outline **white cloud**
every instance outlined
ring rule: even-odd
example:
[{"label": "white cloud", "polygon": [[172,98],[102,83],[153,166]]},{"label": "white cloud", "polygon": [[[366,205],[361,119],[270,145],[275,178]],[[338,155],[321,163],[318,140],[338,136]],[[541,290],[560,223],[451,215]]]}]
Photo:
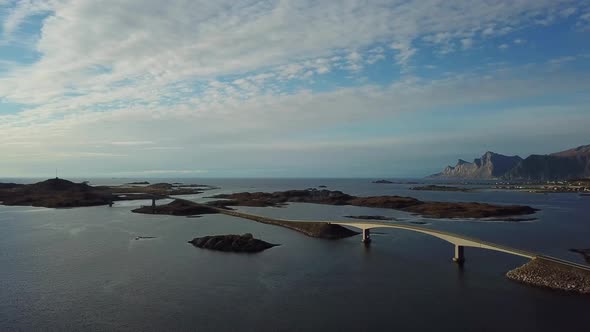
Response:
[{"label": "white cloud", "polygon": [[392,43],[390,47],[398,53],[395,56],[397,63],[403,66],[407,65],[411,57],[416,53],[417,49],[412,47],[409,43],[397,42],[393,43]]},{"label": "white cloud", "polygon": [[463,38],[465,39],[461,39],[461,42],[463,49],[468,49],[472,47],[473,43],[473,39],[469,38]]}]

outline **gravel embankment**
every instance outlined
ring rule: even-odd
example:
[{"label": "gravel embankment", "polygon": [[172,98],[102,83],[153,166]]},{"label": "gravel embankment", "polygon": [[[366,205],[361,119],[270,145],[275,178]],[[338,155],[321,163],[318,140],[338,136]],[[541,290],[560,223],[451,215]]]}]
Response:
[{"label": "gravel embankment", "polygon": [[506,276],[510,279],[520,282],[536,286],[568,291],[572,291],[590,295],[590,271],[557,262],[552,261],[541,258],[536,258],[527,263],[522,266],[508,272]]}]

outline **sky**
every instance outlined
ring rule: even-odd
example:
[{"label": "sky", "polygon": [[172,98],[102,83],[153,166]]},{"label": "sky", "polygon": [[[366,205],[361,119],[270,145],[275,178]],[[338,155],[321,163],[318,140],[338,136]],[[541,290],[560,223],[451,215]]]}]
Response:
[{"label": "sky", "polygon": [[470,161],[489,150],[508,155],[546,154],[590,143],[590,1],[553,0],[342,0],[338,1],[286,0],[164,0],[0,0],[0,177],[51,177],[57,168],[62,177],[419,177],[435,173],[460,158]]}]

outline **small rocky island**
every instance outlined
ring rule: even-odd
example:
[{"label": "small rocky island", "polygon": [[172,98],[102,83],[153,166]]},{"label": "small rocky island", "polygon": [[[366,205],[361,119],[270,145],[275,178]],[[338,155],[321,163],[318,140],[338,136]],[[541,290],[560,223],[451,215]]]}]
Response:
[{"label": "small rocky island", "polygon": [[450,186],[432,185],[427,185],[425,186],[418,186],[410,188],[410,190],[423,191],[437,191],[456,192],[471,192],[474,190],[467,188],[463,188]]},{"label": "small rocky island", "polygon": [[382,180],[378,180],[372,181],[372,183],[377,184],[393,184],[394,182],[388,180],[380,179]]},{"label": "small rocky island", "polygon": [[214,214],[219,213],[218,209],[190,201],[181,199],[176,199],[168,204],[163,205],[151,206],[143,206],[138,208],[131,211],[135,213],[150,214],[159,214],[181,216],[191,216],[207,214]]},{"label": "small rocky island", "polygon": [[273,244],[254,238],[252,234],[247,233],[242,235],[222,235],[208,236],[196,238],[188,242],[196,247],[206,249],[228,252],[233,252],[254,253],[259,252],[279,245]]},{"label": "small rocky island", "polygon": [[213,201],[206,204],[226,209],[230,206],[252,206],[256,207],[279,206],[292,202],[309,203],[331,205],[347,205],[367,207],[394,209],[412,213],[431,218],[447,218],[451,219],[462,218],[479,218],[505,217],[534,214],[538,210],[529,206],[511,205],[497,205],[473,202],[448,202],[422,201],[412,197],[394,196],[379,196],[359,197],[346,194],[340,191],[308,189],[304,190],[292,190],[272,193],[260,192],[251,193],[247,192],[217,195],[212,197],[224,200]]}]

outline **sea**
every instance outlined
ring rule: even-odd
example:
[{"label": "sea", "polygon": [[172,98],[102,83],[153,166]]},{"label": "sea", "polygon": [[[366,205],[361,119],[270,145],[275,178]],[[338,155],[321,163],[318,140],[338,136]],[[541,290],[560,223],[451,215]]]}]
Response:
[{"label": "sea", "polygon": [[[337,240],[311,238],[288,229],[223,215],[207,215],[197,218],[131,213],[132,208],[151,203],[146,201],[116,202],[112,209],[106,206],[64,209],[0,206],[0,331],[406,331],[587,331],[590,296],[533,287],[508,280],[504,273],[527,262],[525,258],[474,248],[465,248],[466,261],[462,268],[452,261],[454,247],[449,243],[427,235],[399,229],[373,230],[371,246],[362,245],[360,236]],[[539,209],[536,221],[516,222],[429,219],[394,210],[347,206],[331,206],[295,203],[282,207],[238,207],[242,211],[280,218],[329,221],[346,220],[348,215],[379,215],[397,218],[397,223],[421,222],[426,227],[458,233],[509,246],[586,264],[582,256],[568,250],[572,248],[590,248],[590,198],[569,193],[543,194],[485,189],[476,184],[462,186],[481,189],[474,192],[434,192],[409,190],[414,184],[376,184],[370,179],[183,179],[148,179],[152,183],[160,182],[211,185],[219,188],[181,198],[202,202],[219,193],[287,190],[325,187],[355,195],[400,195],[438,201],[461,201],[529,205]],[[255,254],[224,253],[197,248],[186,242],[198,236],[244,233],[280,246]],[[139,179],[84,179],[95,185],[118,185]],[[0,179],[0,182],[34,183],[39,179]],[[135,240],[139,236],[155,238]]]}]

